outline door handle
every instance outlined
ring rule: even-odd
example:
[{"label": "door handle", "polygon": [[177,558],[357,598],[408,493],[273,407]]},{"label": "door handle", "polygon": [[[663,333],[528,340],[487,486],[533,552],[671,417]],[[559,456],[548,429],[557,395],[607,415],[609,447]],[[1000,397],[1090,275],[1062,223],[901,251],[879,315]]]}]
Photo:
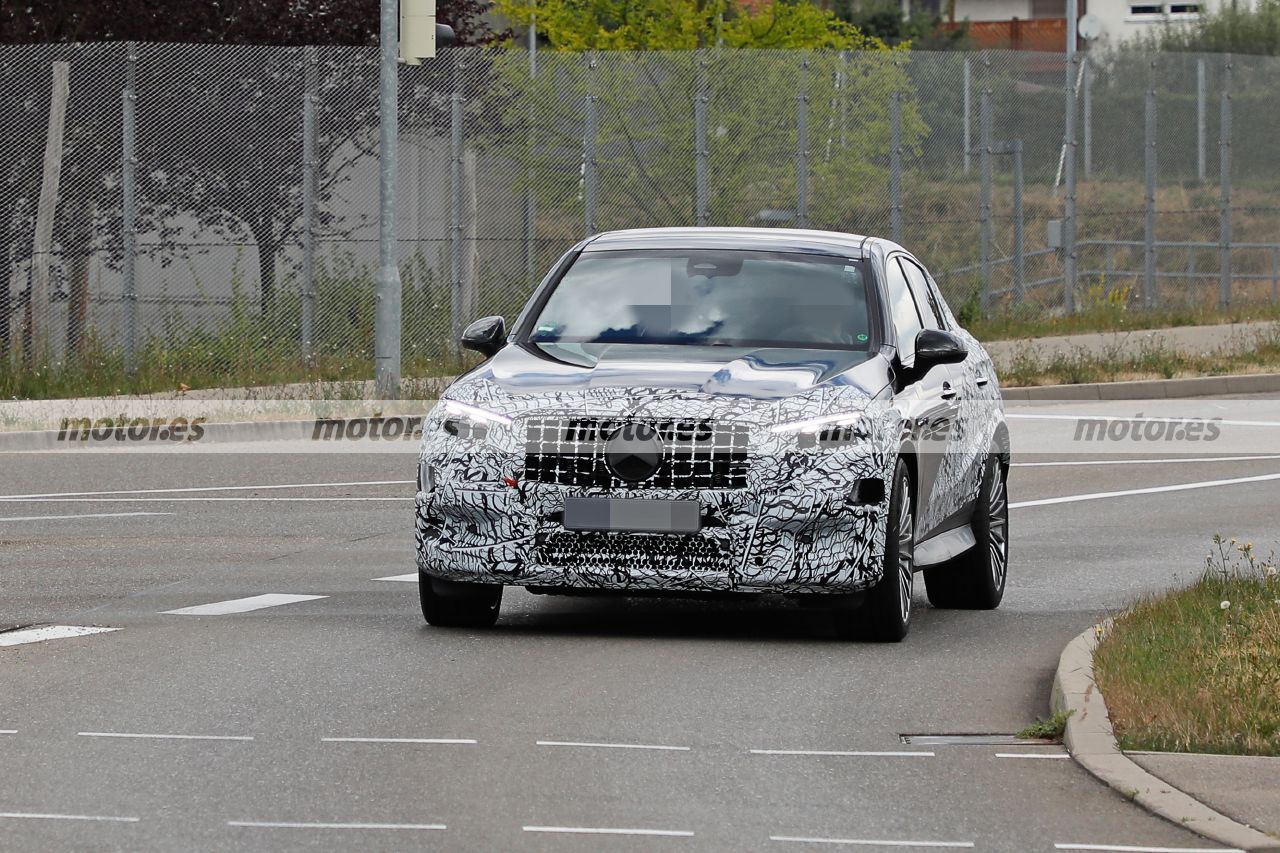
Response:
[{"label": "door handle", "polygon": [[942,391],[940,395],[941,399],[949,401],[957,399],[959,395],[957,390],[954,389],[949,382],[944,382],[942,386]]},{"label": "door handle", "polygon": [[989,384],[990,378],[984,375],[979,375],[976,381],[977,386],[984,387]]}]

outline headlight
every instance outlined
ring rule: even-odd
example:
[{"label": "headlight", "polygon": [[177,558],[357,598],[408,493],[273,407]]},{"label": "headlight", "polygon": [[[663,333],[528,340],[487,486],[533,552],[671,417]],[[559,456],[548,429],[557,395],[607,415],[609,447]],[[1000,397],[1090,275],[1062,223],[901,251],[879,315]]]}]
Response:
[{"label": "headlight", "polygon": [[452,400],[445,400],[440,403],[448,413],[454,416],[468,420],[474,423],[495,424],[509,425],[513,423],[513,419],[505,415]]},{"label": "headlight", "polygon": [[862,413],[843,413],[810,418],[771,426],[770,431],[776,434],[795,434],[798,448],[805,449],[817,448],[832,449],[849,445],[867,437]]},{"label": "headlight", "polygon": [[484,441],[491,426],[512,424],[512,419],[499,413],[451,400],[446,400],[441,403],[447,414],[442,423],[442,428],[451,435],[465,440]]},{"label": "headlight", "polygon": [[844,413],[822,416],[789,422],[770,427],[770,431],[774,433],[818,433],[834,427],[847,427],[854,431],[861,425],[862,413]]}]

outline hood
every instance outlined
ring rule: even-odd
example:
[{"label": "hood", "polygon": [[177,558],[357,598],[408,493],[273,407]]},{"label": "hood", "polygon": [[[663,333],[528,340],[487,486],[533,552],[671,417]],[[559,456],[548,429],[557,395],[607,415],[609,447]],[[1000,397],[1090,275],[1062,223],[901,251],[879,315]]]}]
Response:
[{"label": "hood", "polygon": [[842,387],[872,398],[890,382],[889,362],[881,355],[867,351],[618,344],[509,344],[461,381],[480,380],[495,384],[510,395],[539,394],[610,388],[660,388],[719,396],[777,400],[806,394],[821,386]]}]

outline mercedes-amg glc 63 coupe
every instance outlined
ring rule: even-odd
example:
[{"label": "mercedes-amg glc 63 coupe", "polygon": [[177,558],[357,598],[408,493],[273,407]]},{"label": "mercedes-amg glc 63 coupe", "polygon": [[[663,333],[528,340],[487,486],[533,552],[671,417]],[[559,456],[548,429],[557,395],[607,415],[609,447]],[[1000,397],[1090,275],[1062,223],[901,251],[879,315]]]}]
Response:
[{"label": "mercedes-amg glc 63 coupe", "polygon": [[1008,566],[1007,432],[994,365],[984,350],[957,322],[923,263],[886,239],[810,230],[727,228],[669,228],[611,232],[587,238],[558,259],[510,329],[498,315],[476,320],[461,341],[486,359],[451,385],[424,420],[416,499],[416,542],[422,612],[431,625],[487,627],[498,617],[504,585],[523,586],[538,594],[616,590],[638,594],[781,594],[828,612],[838,636],[896,642],[908,633],[916,572],[922,572],[928,599],[937,608],[995,608],[1003,598]]}]

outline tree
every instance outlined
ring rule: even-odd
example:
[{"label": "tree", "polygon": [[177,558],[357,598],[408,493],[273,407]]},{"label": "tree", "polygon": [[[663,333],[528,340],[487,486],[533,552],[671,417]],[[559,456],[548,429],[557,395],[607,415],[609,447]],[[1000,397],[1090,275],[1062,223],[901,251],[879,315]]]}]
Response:
[{"label": "tree", "polygon": [[1280,56],[1280,0],[1257,0],[1257,3],[1223,4],[1215,10],[1201,12],[1195,21],[1186,23],[1169,22],[1162,25],[1144,40],[1146,49],[1187,52],[1215,52]]},{"label": "tree", "polygon": [[912,49],[929,51],[968,48],[967,24],[948,30],[942,29],[942,17],[921,9],[912,9],[909,17],[903,18],[900,4],[890,0],[836,0],[834,11],[839,18],[852,24],[864,33],[879,39],[890,45],[909,44]]}]

